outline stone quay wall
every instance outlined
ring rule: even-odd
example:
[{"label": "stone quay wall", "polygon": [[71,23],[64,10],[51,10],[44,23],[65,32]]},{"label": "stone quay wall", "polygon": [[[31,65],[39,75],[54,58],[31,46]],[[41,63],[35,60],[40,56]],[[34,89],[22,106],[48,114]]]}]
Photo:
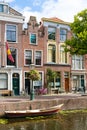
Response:
[{"label": "stone quay wall", "polygon": [[8,110],[19,110],[34,109],[46,108],[60,104],[64,104],[62,108],[62,110],[67,110],[82,109],[87,109],[87,97],[83,96],[85,97],[74,98],[68,99],[64,98],[60,99],[56,98],[57,99],[48,99],[42,100],[44,99],[38,100],[32,100],[34,101],[30,100],[32,101],[26,99],[26,100],[21,99],[17,100],[18,99],[12,100],[3,100],[5,101],[1,100],[0,103],[0,117],[1,117],[3,116],[5,111]]}]

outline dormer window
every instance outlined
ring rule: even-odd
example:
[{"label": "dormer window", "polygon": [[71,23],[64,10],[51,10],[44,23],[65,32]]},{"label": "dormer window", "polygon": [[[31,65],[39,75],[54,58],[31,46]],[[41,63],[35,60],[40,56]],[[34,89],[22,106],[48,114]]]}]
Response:
[{"label": "dormer window", "polygon": [[8,13],[8,5],[0,4],[0,12]]}]

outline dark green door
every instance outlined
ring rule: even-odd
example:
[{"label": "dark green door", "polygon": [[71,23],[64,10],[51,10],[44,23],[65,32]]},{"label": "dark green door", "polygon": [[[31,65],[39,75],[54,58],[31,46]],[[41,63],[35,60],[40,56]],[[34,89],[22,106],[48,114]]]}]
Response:
[{"label": "dark green door", "polygon": [[14,73],[13,76],[13,89],[14,95],[19,95],[19,85],[20,87],[19,82],[19,74],[18,73]]}]

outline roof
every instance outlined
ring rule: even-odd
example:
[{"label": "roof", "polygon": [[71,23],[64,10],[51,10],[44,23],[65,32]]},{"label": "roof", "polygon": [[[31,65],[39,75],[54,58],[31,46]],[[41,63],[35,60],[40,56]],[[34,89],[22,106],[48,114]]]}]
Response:
[{"label": "roof", "polygon": [[21,16],[23,15],[14,9],[10,7],[9,8],[9,13],[14,15]]},{"label": "roof", "polygon": [[67,22],[66,22],[56,17],[46,18],[45,19],[43,16],[42,21],[45,21],[57,23],[65,24],[69,25],[71,23]]}]

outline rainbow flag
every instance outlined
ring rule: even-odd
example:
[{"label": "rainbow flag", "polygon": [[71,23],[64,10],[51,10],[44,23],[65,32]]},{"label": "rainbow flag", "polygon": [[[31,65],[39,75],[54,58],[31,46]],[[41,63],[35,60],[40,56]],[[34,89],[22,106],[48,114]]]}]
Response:
[{"label": "rainbow flag", "polygon": [[14,59],[11,53],[10,49],[8,45],[8,42],[6,42],[6,47],[8,59],[13,62],[14,62]]}]

